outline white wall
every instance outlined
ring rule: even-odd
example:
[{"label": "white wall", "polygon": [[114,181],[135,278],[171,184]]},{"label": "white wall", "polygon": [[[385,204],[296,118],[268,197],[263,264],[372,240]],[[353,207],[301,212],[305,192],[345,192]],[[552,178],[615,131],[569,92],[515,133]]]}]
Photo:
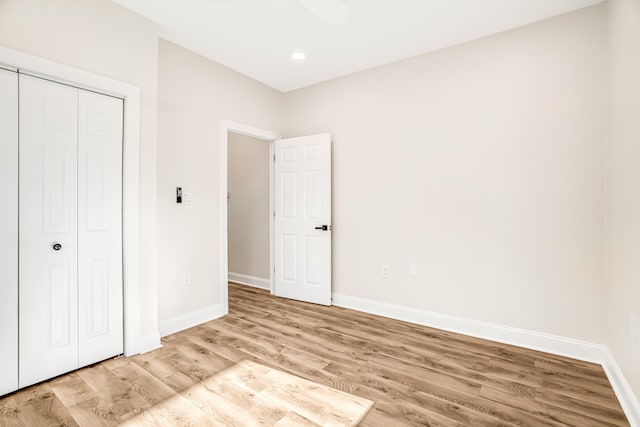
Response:
[{"label": "white wall", "polygon": [[230,195],[228,202],[228,271],[235,273],[269,280],[270,228],[269,207],[270,203],[269,172],[269,143],[263,140],[230,132],[228,144],[228,191]]},{"label": "white wall", "polygon": [[638,259],[640,252],[640,35],[640,3],[636,0],[608,0],[609,29],[608,48],[609,80],[607,150],[607,269],[605,314],[607,322],[607,343],[639,400],[640,398],[640,342],[632,343],[629,337],[629,314],[633,313],[640,319],[640,263]]},{"label": "white wall", "polygon": [[0,42],[3,46],[139,86],[141,90],[140,197],[140,332],[143,336],[157,332],[156,254],[156,140],[157,90],[157,25],[110,1],[102,0],[1,0],[0,5]]},{"label": "white wall", "polygon": [[[604,43],[604,6],[595,6],[525,27],[285,94],[283,130],[285,137],[331,131],[334,143],[333,198],[333,284],[336,293],[470,318],[595,342],[603,342],[602,294],[604,243],[603,223]],[[391,278],[381,278],[381,264],[391,265]],[[407,271],[411,262],[417,263],[418,275],[412,278]]]},{"label": "white wall", "polygon": [[[226,119],[267,130],[278,131],[282,99],[281,93],[249,78],[161,38],[159,43],[158,172],[158,270],[159,314],[161,326],[175,324],[180,317],[220,304],[219,261],[219,188],[220,118]],[[185,191],[198,193],[199,199],[196,205],[179,205],[175,203],[175,189],[180,185]],[[183,272],[190,272],[192,283],[187,286],[183,284]]]}]

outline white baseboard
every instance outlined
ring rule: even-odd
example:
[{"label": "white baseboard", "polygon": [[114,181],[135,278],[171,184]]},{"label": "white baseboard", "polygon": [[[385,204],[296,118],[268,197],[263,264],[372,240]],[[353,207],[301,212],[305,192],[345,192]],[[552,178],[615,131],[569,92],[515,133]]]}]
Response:
[{"label": "white baseboard", "polygon": [[162,347],[160,334],[157,332],[150,334],[140,337],[138,341],[138,348],[137,350],[140,354],[148,352]]},{"label": "white baseboard", "polygon": [[262,289],[270,290],[270,280],[268,279],[251,276],[242,274],[229,272],[228,275],[228,280],[232,282],[250,286]]},{"label": "white baseboard", "polygon": [[333,294],[333,305],[412,323],[522,347],[594,363],[602,364],[628,420],[632,427],[640,427],[640,404],[607,346],[544,333],[517,328],[422,310],[339,294]]},{"label": "white baseboard", "polygon": [[178,332],[221,317],[225,314],[223,308],[223,304],[218,304],[206,308],[172,318],[168,320],[161,322],[159,326],[159,332],[162,337]]},{"label": "white baseboard", "polygon": [[610,349],[606,349],[604,363],[602,364],[606,374],[631,426],[634,427],[640,427],[640,403],[625,378]]},{"label": "white baseboard", "polygon": [[559,336],[459,317],[364,299],[337,294],[333,294],[333,305],[339,306],[408,322],[508,344],[601,364],[604,360],[604,354],[606,346]]}]

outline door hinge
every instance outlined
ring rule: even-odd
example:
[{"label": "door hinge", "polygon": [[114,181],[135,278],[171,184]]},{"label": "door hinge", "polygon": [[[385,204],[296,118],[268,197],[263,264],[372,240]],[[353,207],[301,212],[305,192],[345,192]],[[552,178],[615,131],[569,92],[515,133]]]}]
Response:
[{"label": "door hinge", "polygon": [[274,219],[276,216],[276,212],[274,209],[273,214]]},{"label": "door hinge", "polygon": [[274,153],[273,157],[273,161],[276,162],[276,156]]}]

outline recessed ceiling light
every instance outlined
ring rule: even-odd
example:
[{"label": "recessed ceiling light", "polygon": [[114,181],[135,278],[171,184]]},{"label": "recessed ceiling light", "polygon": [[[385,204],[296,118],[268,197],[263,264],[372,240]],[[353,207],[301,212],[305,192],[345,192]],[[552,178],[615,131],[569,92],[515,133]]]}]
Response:
[{"label": "recessed ceiling light", "polygon": [[296,52],[292,53],[291,57],[295,60],[303,60],[306,58],[306,54],[298,51],[299,52]]}]

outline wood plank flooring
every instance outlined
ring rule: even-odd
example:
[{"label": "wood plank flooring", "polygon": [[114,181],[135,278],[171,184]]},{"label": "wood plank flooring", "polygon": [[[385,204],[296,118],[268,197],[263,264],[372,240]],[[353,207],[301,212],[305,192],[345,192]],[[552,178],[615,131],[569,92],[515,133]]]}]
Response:
[{"label": "wood plank flooring", "polygon": [[126,425],[137,425],[154,426],[166,424],[168,414],[179,412],[192,404],[202,411],[203,422],[213,421],[217,424],[281,426],[289,425],[314,427],[328,425],[339,427],[352,427],[358,425],[374,403],[370,400],[301,378],[297,376],[250,361],[244,360],[190,388],[186,397],[187,403],[173,399],[166,400],[126,422]]},{"label": "wood plank flooring", "polygon": [[[164,338],[162,349],[130,358],[116,358],[0,398],[0,426],[97,426],[132,425],[136,416],[146,409],[162,406],[168,400],[183,402],[176,414],[167,414],[167,425],[217,425],[187,399],[189,390],[216,374],[243,360],[250,360],[374,401],[374,405],[362,422],[362,426],[539,426],[629,426],[601,366],[334,307],[325,307],[272,297],[265,291],[230,283],[228,316]],[[236,420],[228,419],[227,425],[243,425],[241,413]]]}]

